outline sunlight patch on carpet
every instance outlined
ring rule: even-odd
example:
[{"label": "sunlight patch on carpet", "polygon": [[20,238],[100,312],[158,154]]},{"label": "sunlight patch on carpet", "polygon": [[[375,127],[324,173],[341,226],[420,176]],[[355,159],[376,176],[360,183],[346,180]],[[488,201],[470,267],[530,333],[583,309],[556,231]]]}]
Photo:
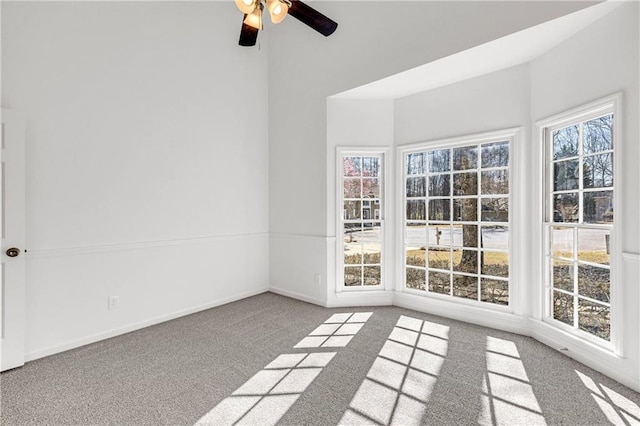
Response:
[{"label": "sunlight patch on carpet", "polygon": [[373,313],[364,311],[363,313],[344,313],[334,314],[321,325],[314,330],[306,337],[293,347],[297,348],[307,348],[330,347],[332,348],[345,347],[360,330]]},{"label": "sunlight patch on carpet", "polygon": [[[277,424],[287,412],[335,356],[337,352],[318,352],[314,353],[289,353],[280,355],[207,413],[197,422],[196,426],[252,425],[268,426]],[[300,341],[294,348],[343,347],[347,345],[371,316],[371,311],[362,313],[344,313],[334,314],[321,325]]]},{"label": "sunlight patch on carpet", "polygon": [[613,425],[640,425],[640,407],[632,401],[617,392],[602,384],[598,384],[591,378],[585,374],[575,370],[576,373],[586,388],[590,391],[593,398],[602,412]]},{"label": "sunlight patch on carpet", "polygon": [[449,327],[427,321],[405,316],[401,316],[383,346],[341,420],[339,425],[419,425],[426,410],[426,405],[436,383],[447,353]]},{"label": "sunlight patch on carpet", "polygon": [[515,424],[532,425],[546,425],[546,421],[543,415],[516,346],[514,342],[489,336],[486,337],[486,358],[487,370],[483,378],[481,402],[482,408],[478,422],[481,425],[511,425]]},{"label": "sunlight patch on carpet", "polygon": [[256,374],[235,391],[232,395],[221,402],[198,421],[196,425],[200,426],[209,425],[253,425],[257,424],[264,425],[276,424],[331,360],[335,356],[335,352],[326,352],[319,354],[313,354],[302,353],[281,355]]}]

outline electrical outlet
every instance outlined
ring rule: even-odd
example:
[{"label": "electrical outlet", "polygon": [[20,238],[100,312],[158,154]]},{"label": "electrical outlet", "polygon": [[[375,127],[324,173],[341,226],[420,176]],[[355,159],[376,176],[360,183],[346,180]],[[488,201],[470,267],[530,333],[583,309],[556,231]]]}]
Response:
[{"label": "electrical outlet", "polygon": [[315,276],[315,281],[316,285],[321,285],[322,283],[322,277],[320,273],[316,273]]},{"label": "electrical outlet", "polygon": [[111,310],[117,308],[119,301],[119,297],[117,296],[110,296],[108,299],[108,310]]}]

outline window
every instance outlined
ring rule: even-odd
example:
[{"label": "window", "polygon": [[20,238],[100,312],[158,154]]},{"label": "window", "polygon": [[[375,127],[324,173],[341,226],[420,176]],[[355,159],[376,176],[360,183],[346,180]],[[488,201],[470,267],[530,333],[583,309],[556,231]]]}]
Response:
[{"label": "window", "polygon": [[614,222],[614,112],[611,104],[606,107],[563,118],[561,122],[544,128],[545,141],[546,191],[545,228],[547,236],[545,255],[546,269],[546,318],[558,327],[595,337],[601,342],[611,341],[611,239]]},{"label": "window", "polygon": [[[343,213],[340,223],[343,236],[340,248],[343,252],[342,259],[342,271],[343,285],[350,288],[365,287],[378,287],[382,285],[382,250],[383,234],[382,221],[380,216],[383,200],[382,182],[383,178],[382,167],[383,158],[381,154],[353,153],[340,153],[340,195]],[[376,208],[372,209],[375,204]]]},{"label": "window", "polygon": [[515,132],[494,139],[472,137],[449,143],[423,145],[403,152],[404,214],[404,254],[405,288],[414,291],[451,296],[499,305],[509,305],[510,246],[509,229],[509,204],[510,147]]}]

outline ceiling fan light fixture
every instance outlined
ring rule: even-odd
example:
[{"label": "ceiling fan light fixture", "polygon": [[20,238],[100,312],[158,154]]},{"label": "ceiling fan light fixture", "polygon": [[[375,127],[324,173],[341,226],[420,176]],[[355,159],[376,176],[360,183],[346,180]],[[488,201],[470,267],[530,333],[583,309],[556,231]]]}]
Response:
[{"label": "ceiling fan light fixture", "polygon": [[252,12],[248,14],[244,20],[244,23],[249,26],[255,28],[259,30],[263,30],[262,21],[262,3],[256,6]]},{"label": "ceiling fan light fixture", "polygon": [[235,3],[239,10],[246,14],[251,14],[256,8],[256,4],[255,0],[235,0]]},{"label": "ceiling fan light fixture", "polygon": [[285,19],[288,14],[297,20],[323,35],[328,36],[334,33],[338,25],[337,23],[313,8],[307,5],[302,0],[234,0],[238,8],[244,12],[243,21],[239,41],[239,46],[255,46],[257,41],[259,31],[263,29],[263,24],[262,17],[265,6],[271,17],[272,22],[276,24]]},{"label": "ceiling fan light fixture", "polygon": [[287,15],[289,7],[289,3],[288,5],[287,2],[280,0],[267,0],[267,8],[270,14],[272,22],[276,24],[283,21]]}]

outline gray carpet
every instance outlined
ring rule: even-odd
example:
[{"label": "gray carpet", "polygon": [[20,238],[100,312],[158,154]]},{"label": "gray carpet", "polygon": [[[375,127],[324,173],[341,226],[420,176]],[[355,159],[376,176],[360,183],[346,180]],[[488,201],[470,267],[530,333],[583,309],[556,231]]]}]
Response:
[{"label": "gray carpet", "polygon": [[[327,309],[267,293],[36,361],[1,375],[1,425],[86,425],[101,424],[122,425],[267,424],[275,422],[285,425],[388,424],[464,425],[469,424],[560,424],[569,425],[640,424],[640,394],[529,338],[394,307]],[[361,312],[372,315],[337,315]]]}]

